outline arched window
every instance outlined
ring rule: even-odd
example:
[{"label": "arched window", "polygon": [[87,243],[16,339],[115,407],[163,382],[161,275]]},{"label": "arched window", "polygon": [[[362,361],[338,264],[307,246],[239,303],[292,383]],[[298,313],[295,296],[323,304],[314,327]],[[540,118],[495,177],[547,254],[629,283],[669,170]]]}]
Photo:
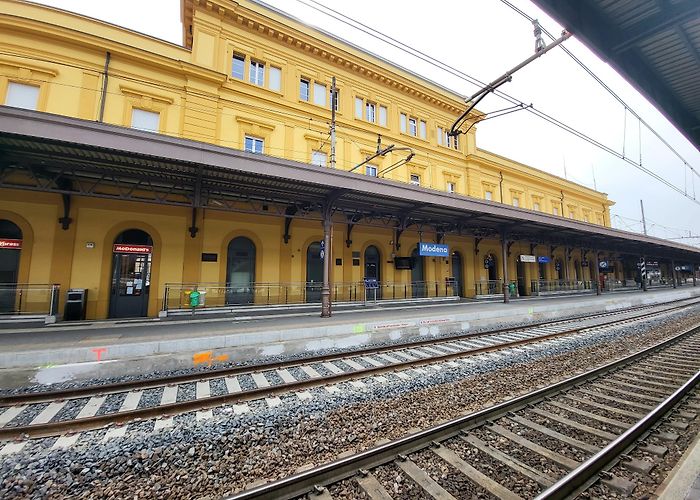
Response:
[{"label": "arched window", "polygon": [[17,303],[17,284],[19,277],[19,266],[22,244],[22,232],[20,228],[11,221],[4,219],[0,219],[0,265],[0,314],[18,312],[20,311],[15,311]]}]

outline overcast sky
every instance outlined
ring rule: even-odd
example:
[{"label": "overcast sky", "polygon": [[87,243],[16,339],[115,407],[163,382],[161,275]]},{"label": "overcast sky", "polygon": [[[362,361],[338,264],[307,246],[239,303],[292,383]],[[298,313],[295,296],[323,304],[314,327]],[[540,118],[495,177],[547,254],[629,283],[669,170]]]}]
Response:
[{"label": "overcast sky", "polygon": [[[700,233],[700,206],[623,161],[524,111],[481,123],[477,133],[477,146],[563,177],[565,172],[568,179],[593,188],[593,171],[597,189],[605,192],[617,203],[612,208],[614,227],[641,232],[640,199],[643,199],[649,234],[667,238]],[[428,4],[418,0],[324,0],[322,3],[450,65],[482,81],[491,81],[534,53],[534,40],[531,23],[498,0],[474,0],[467,2],[433,0]],[[700,199],[700,178],[690,173],[681,160],[642,126],[640,135],[639,121],[627,114],[626,125],[624,108],[560,49],[554,49],[514,75],[513,81],[501,87],[505,92],[574,127],[620,153],[638,162],[641,157],[642,164],[675,185]],[[180,0],[121,0],[117,2],[86,0],[44,0],[40,2],[97,18],[176,43],[181,43]],[[309,0],[268,0],[270,4],[308,23],[333,33],[465,95],[473,95],[477,87],[406,54],[310,8]],[[626,82],[573,37],[565,42],[566,47],[581,59],[700,173],[700,153],[657,111]],[[527,0],[512,0],[514,4],[529,15],[538,18],[544,28],[557,36],[563,29]],[[486,112],[509,107],[509,103],[491,94],[479,104],[479,110]],[[700,245],[700,239],[675,241]]]}]

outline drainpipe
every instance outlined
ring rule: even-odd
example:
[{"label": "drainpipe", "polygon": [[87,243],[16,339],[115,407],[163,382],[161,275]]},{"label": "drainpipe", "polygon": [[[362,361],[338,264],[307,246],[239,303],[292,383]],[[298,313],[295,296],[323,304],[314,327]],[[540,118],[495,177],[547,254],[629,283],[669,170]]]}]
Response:
[{"label": "drainpipe", "polygon": [[600,278],[599,259],[597,250],[593,250],[594,258],[594,264],[595,274],[594,272],[596,283],[595,281],[596,289],[596,295],[601,295]]},{"label": "drainpipe", "polygon": [[101,92],[101,99],[99,113],[98,121],[103,122],[106,99],[108,79],[108,73],[111,56],[111,52],[107,51],[105,61],[103,76],[103,80]]},{"label": "drainpipe", "polygon": [[500,179],[499,183],[500,195],[500,199],[501,203],[504,203],[503,196],[503,175],[501,170],[499,173]]},{"label": "drainpipe", "polygon": [[502,253],[503,275],[503,285],[504,303],[509,303],[509,279],[508,275],[507,236],[504,231],[501,236],[502,242]]}]

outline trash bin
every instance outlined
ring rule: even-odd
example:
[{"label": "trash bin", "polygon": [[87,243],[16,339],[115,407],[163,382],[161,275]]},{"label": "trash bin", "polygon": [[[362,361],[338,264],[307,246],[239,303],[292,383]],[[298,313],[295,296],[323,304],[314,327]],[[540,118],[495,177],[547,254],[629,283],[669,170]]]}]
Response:
[{"label": "trash bin", "polygon": [[67,291],[67,298],[66,300],[63,319],[67,321],[78,320],[85,320],[87,296],[88,290],[84,289],[72,288]]}]

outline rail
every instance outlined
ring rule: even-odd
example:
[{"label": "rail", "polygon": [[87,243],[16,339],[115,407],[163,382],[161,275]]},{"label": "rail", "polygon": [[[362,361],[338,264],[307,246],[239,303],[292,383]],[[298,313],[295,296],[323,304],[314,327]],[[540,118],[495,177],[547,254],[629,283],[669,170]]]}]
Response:
[{"label": "rail", "polygon": [[7,283],[0,283],[0,316],[7,315],[39,315],[52,316],[58,314],[58,304],[60,289],[60,285],[56,284]]},{"label": "rail", "polygon": [[[260,305],[268,306],[279,305],[291,305],[321,302],[322,282],[304,282],[274,283],[261,282],[238,284],[230,284],[211,282],[189,283],[166,283],[163,296],[162,311],[192,308],[191,292],[195,290],[199,292],[196,305],[197,309]],[[349,303],[379,300],[398,300],[424,298],[434,298],[458,296],[459,286],[456,281],[378,282],[375,296],[375,289],[366,289],[364,281],[330,283],[332,301]]]},{"label": "rail", "polygon": [[[305,495],[321,485],[328,485],[353,476],[358,473],[402,457],[423,448],[447,439],[535,403],[587,381],[600,377],[671,346],[684,339],[696,335],[700,327],[697,325],[670,338],[629,356],[507,401],[476,412],[435,426],[378,446],[282,479],[239,492],[226,498],[230,500],[250,500],[260,498],[271,498],[290,499]],[[557,494],[549,498],[563,498]]]}]

